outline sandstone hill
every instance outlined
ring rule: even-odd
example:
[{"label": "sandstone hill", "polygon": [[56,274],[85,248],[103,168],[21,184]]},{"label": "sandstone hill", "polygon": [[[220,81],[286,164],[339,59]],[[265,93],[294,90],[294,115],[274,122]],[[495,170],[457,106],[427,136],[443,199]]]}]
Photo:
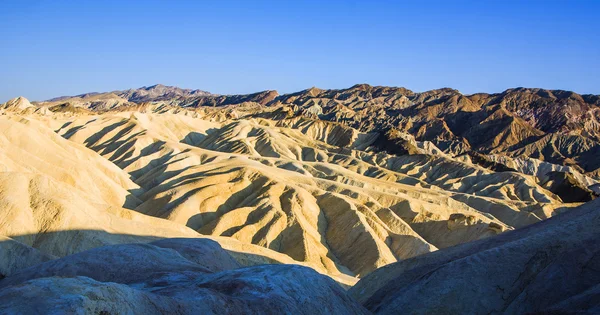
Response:
[{"label": "sandstone hill", "polygon": [[[594,200],[600,192],[599,170],[598,97],[568,92],[518,88],[495,94],[464,95],[450,88],[418,93],[406,89],[357,85],[345,90],[310,89],[283,96],[272,90],[246,95],[215,95],[207,92],[157,85],[138,89],[66,97],[31,103],[21,96],[0,106],[0,254],[7,259],[0,261],[0,303],[3,312],[37,312],[48,308],[60,313],[84,309],[88,312],[172,312],[186,308],[218,313],[256,312],[268,300],[275,312],[312,313],[320,306],[339,313],[383,312],[396,312],[406,305],[410,311],[473,311],[459,303],[444,310],[432,302],[420,308],[407,288],[413,285],[417,297],[425,282],[405,274],[477,255],[498,247],[506,257],[515,257],[514,268],[503,278],[489,280],[503,289],[511,271],[531,270],[525,254],[504,245],[501,240],[522,238],[527,254],[542,250],[551,262],[564,253],[545,249],[554,246],[556,225],[575,225],[575,218],[590,216],[586,224],[594,221]],[[486,311],[544,311],[556,305],[519,302],[510,307],[495,300]],[[483,264],[472,272],[491,270],[501,276],[493,260],[475,258]],[[564,232],[574,234],[568,246],[589,242],[566,226]],[[587,290],[564,288],[564,301]],[[549,243],[527,242],[539,229],[549,232],[539,237]],[[430,285],[440,295],[447,281]],[[362,279],[350,292],[362,307],[343,291]],[[582,235],[596,231],[588,225],[581,225]],[[64,294],[82,298],[63,299]]]}]

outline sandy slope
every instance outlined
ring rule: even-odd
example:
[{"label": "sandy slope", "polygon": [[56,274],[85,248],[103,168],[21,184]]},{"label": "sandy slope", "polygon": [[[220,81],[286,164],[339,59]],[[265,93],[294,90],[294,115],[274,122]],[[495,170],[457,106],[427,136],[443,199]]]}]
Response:
[{"label": "sandy slope", "polygon": [[[16,117],[2,117],[0,123],[3,133],[0,139],[3,146],[0,179],[0,234],[11,238],[2,244],[3,255],[12,256],[22,252],[22,248],[33,252],[37,249],[42,257],[60,257],[103,245],[146,241],[167,237],[202,237],[197,233],[183,225],[145,215],[127,208],[135,208],[141,202],[133,193],[141,194],[143,190],[129,179],[129,175],[96,153],[82,146],[64,139],[37,122]],[[230,238],[213,237],[224,248],[245,265],[265,263],[294,263],[290,257],[261,247],[242,243]],[[14,256],[16,266],[9,263],[3,267],[3,275],[28,265],[28,261],[20,261]],[[343,283],[354,283],[352,277],[332,275]],[[316,264],[314,268],[322,272],[327,271]]]}]

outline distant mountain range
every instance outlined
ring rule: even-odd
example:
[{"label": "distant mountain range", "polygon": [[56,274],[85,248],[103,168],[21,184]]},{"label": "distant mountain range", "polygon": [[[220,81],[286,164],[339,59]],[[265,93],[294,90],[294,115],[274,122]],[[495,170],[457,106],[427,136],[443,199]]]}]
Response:
[{"label": "distant mountain range", "polygon": [[199,90],[183,89],[178,87],[168,86],[157,84],[151,86],[125,90],[100,93],[96,92],[87,93],[74,96],[64,96],[58,97],[48,100],[48,102],[54,102],[66,100],[74,98],[86,99],[87,98],[97,97],[103,95],[111,94],[127,100],[131,102],[144,102],[165,100],[174,98],[183,97],[206,96],[213,95],[210,93],[205,91]]}]

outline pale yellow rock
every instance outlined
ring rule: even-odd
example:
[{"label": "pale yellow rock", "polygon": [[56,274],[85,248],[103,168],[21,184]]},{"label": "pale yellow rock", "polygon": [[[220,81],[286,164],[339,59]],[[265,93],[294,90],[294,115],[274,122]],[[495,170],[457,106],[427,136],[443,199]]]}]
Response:
[{"label": "pale yellow rock", "polygon": [[419,144],[423,154],[399,156],[370,152],[369,147],[377,137],[339,124],[301,117],[279,119],[243,118],[257,110],[275,114],[278,108],[264,109],[251,104],[234,108],[190,110],[157,104],[122,107],[102,114],[70,112],[8,114],[0,119],[0,166],[4,172],[0,174],[0,217],[0,233],[52,255],[61,256],[102,245],[145,241],[168,237],[211,237],[244,265],[267,263],[303,263],[347,285],[385,265],[536,222],[564,210],[553,194],[539,186],[531,176],[515,173],[496,173],[470,163],[454,160],[426,144]]}]

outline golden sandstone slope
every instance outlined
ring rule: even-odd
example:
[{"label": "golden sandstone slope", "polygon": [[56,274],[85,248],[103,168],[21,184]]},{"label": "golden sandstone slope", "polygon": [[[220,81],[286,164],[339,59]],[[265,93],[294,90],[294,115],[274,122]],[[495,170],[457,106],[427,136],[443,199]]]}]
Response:
[{"label": "golden sandstone slope", "polygon": [[[73,197],[61,197],[52,202],[72,211],[74,218],[67,223],[54,214],[43,226],[58,225],[54,230],[99,229],[114,233],[166,236],[194,235],[186,226],[203,235],[220,236],[270,249],[335,275],[363,276],[386,264],[443,248],[497,234],[505,230],[530,224],[550,216],[564,207],[556,196],[538,185],[532,178],[518,173],[496,173],[472,164],[454,160],[443,155],[426,154],[398,156],[352,149],[372,140],[354,130],[354,143],[346,147],[336,146],[335,130],[330,123],[309,119],[276,121],[262,118],[217,120],[194,112],[195,117],[181,113],[142,113],[138,111],[118,111],[100,115],[62,114],[20,116],[10,113],[2,117],[5,171],[26,173],[19,184],[16,176],[11,176],[11,185],[19,185],[27,192],[21,203],[40,194],[62,196],[68,191]],[[134,225],[162,218],[173,223],[156,223],[162,228],[170,227],[178,233],[143,227],[133,229],[112,216],[125,217]],[[6,234],[39,234],[41,227]],[[98,209],[99,214],[77,213],[75,208]],[[100,215],[110,222],[105,228],[101,222],[91,226],[89,221],[97,221]],[[65,186],[64,193],[33,189],[42,186],[58,190]],[[61,256],[73,253],[76,249],[49,253]],[[86,206],[75,206],[72,198],[81,198],[75,204],[86,202]]]}]

